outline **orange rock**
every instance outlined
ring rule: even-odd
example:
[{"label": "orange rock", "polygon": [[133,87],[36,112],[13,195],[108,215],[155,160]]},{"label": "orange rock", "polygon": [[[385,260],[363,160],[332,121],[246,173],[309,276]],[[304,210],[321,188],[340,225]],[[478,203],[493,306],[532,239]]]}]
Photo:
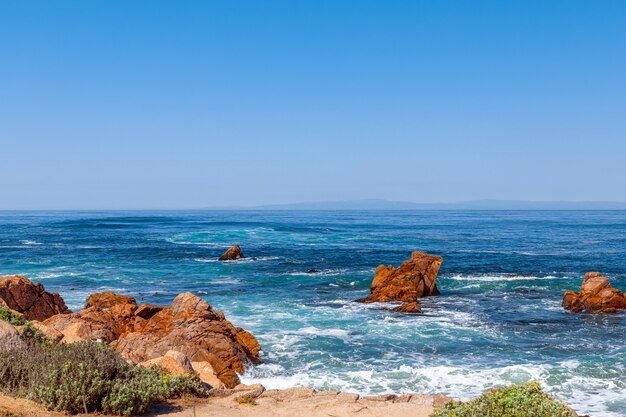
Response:
[{"label": "orange rock", "polygon": [[125,357],[135,362],[141,362],[162,356],[169,350],[176,350],[187,355],[192,362],[209,362],[220,379],[229,389],[240,383],[237,374],[245,373],[245,365],[263,363],[259,356],[260,346],[252,334],[234,326],[220,314],[214,311],[208,303],[191,293],[183,293],[176,297],[170,307],[165,307],[149,319],[136,322],[133,331],[126,333],[113,343],[114,348]]},{"label": "orange rock", "polygon": [[108,291],[107,292],[97,293],[92,294],[88,297],[86,302],[85,309],[92,307],[97,307],[103,309],[112,307],[117,304],[132,304],[136,305],[136,299],[130,296],[121,295]]},{"label": "orange rock", "polygon": [[608,279],[597,272],[589,272],[586,275],[581,287],[581,292],[565,291],[563,299],[562,306],[567,309],[573,312],[608,313],[612,313],[619,309],[626,309],[626,295],[621,291],[611,287]]},{"label": "orange rock", "polygon": [[392,311],[396,312],[405,313],[421,313],[421,305],[417,302],[413,302],[409,303],[404,303],[401,305],[393,309]]},{"label": "orange rock", "polygon": [[15,275],[0,277],[0,298],[3,302],[1,304],[22,314],[28,320],[35,320],[42,321],[56,314],[71,313],[58,293],[53,292],[51,293],[47,292],[41,283],[34,284],[24,276]]},{"label": "orange rock", "polygon": [[219,257],[219,261],[234,260],[239,259],[244,257],[243,253],[239,245],[233,245],[221,256]]},{"label": "orange rock", "polygon": [[192,366],[201,381],[209,385],[213,388],[222,389],[226,387],[217,374],[209,362],[203,361],[205,362],[192,362]]},{"label": "orange rock", "polygon": [[388,266],[381,265],[376,269],[376,273],[371,285],[371,292],[369,296],[359,301],[368,303],[373,302],[384,302],[393,301],[414,302],[419,298],[424,296],[439,295],[436,283],[437,276],[443,261],[442,257],[429,255],[423,252],[413,252],[410,259],[401,264],[397,269],[390,265]]},{"label": "orange rock", "polygon": [[164,356],[146,361],[139,364],[139,365],[147,367],[153,366],[157,366],[170,375],[176,376],[183,375],[193,375],[195,372],[193,367],[187,356],[182,353],[173,350],[167,352]]}]

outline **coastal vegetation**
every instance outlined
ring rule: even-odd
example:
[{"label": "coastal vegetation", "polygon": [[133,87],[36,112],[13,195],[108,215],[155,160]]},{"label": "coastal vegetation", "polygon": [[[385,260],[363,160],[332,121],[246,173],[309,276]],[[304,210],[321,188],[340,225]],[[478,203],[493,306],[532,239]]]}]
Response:
[{"label": "coastal vegetation", "polygon": [[0,320],[5,321],[14,326],[18,326],[26,324],[26,320],[24,320],[22,316],[10,309],[4,306],[0,306]]},{"label": "coastal vegetation", "polygon": [[73,413],[102,412],[115,415],[131,415],[145,412],[153,403],[183,396],[204,396],[205,391],[199,379],[194,375],[170,376],[157,367],[142,367],[127,362],[121,356],[106,345],[98,342],[79,342],[70,344],[31,345],[27,350],[10,350],[0,355],[0,389],[3,393],[30,399],[41,404],[51,410]]},{"label": "coastal vegetation", "polygon": [[519,385],[513,385],[495,390],[488,391],[481,396],[473,400],[464,402],[456,401],[451,401],[434,413],[433,417],[511,417],[572,417],[577,415],[569,407],[562,402],[554,399],[542,390],[538,382],[530,382]]}]

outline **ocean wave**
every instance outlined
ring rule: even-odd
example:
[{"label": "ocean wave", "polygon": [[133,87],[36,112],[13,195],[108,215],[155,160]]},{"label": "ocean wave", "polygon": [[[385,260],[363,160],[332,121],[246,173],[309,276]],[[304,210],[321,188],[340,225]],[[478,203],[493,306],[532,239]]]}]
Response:
[{"label": "ocean wave", "polygon": [[458,275],[447,276],[443,276],[439,278],[442,281],[448,280],[461,281],[495,282],[502,281],[519,281],[540,280],[571,279],[567,277],[559,277],[551,275],[544,276],[513,274],[473,275],[457,274]]},{"label": "ocean wave", "polygon": [[43,243],[32,240],[20,240],[20,243],[23,245],[29,246],[38,245],[43,245]]}]

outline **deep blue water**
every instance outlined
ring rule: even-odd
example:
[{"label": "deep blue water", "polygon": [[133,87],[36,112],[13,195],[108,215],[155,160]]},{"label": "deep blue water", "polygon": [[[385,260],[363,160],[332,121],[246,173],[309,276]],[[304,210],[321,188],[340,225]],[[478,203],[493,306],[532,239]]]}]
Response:
[{"label": "deep blue water", "polygon": [[[238,211],[132,212],[0,212],[0,274],[22,274],[61,294],[72,309],[80,309],[89,293],[107,290],[133,295],[141,301],[167,305],[179,292],[191,291],[201,296],[236,324],[250,330],[261,342],[266,363],[245,374],[244,382],[261,382],[270,388],[297,385],[371,393],[416,391],[445,393],[469,399],[492,386],[537,379],[552,393],[592,417],[626,416],[626,315],[574,315],[560,308],[563,291],[580,287],[585,271],[600,271],[610,278],[613,286],[626,291],[626,211],[436,211],[392,212]],[[398,265],[415,249],[444,256],[438,285],[443,295],[422,299],[424,314],[415,316],[392,314],[378,306],[350,302],[366,295],[376,266],[381,263]],[[248,259],[223,263],[215,259],[234,242],[241,245]],[[321,273],[306,274],[312,267]]]}]

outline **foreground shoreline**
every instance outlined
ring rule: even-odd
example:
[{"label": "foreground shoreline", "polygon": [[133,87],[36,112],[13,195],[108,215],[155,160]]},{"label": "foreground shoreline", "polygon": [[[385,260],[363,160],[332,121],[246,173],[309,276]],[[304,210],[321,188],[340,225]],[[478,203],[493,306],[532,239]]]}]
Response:
[{"label": "foreground shoreline", "polygon": [[[324,417],[331,416],[342,417],[353,416],[376,417],[395,417],[406,416],[408,412],[413,417],[429,417],[435,410],[450,399],[444,395],[412,394],[395,395],[391,394],[375,396],[361,396],[357,394],[335,391],[316,391],[312,389],[299,387],[273,390],[264,390],[259,384],[221,392],[215,390],[207,399],[183,399],[154,405],[144,416],[149,417],[207,417],[212,416],[247,417],[298,416]],[[28,400],[4,395],[0,395],[0,416],[10,415],[14,417],[56,417],[67,416],[66,413],[48,411],[40,405]],[[76,414],[86,417],[103,415],[98,413]]]}]

